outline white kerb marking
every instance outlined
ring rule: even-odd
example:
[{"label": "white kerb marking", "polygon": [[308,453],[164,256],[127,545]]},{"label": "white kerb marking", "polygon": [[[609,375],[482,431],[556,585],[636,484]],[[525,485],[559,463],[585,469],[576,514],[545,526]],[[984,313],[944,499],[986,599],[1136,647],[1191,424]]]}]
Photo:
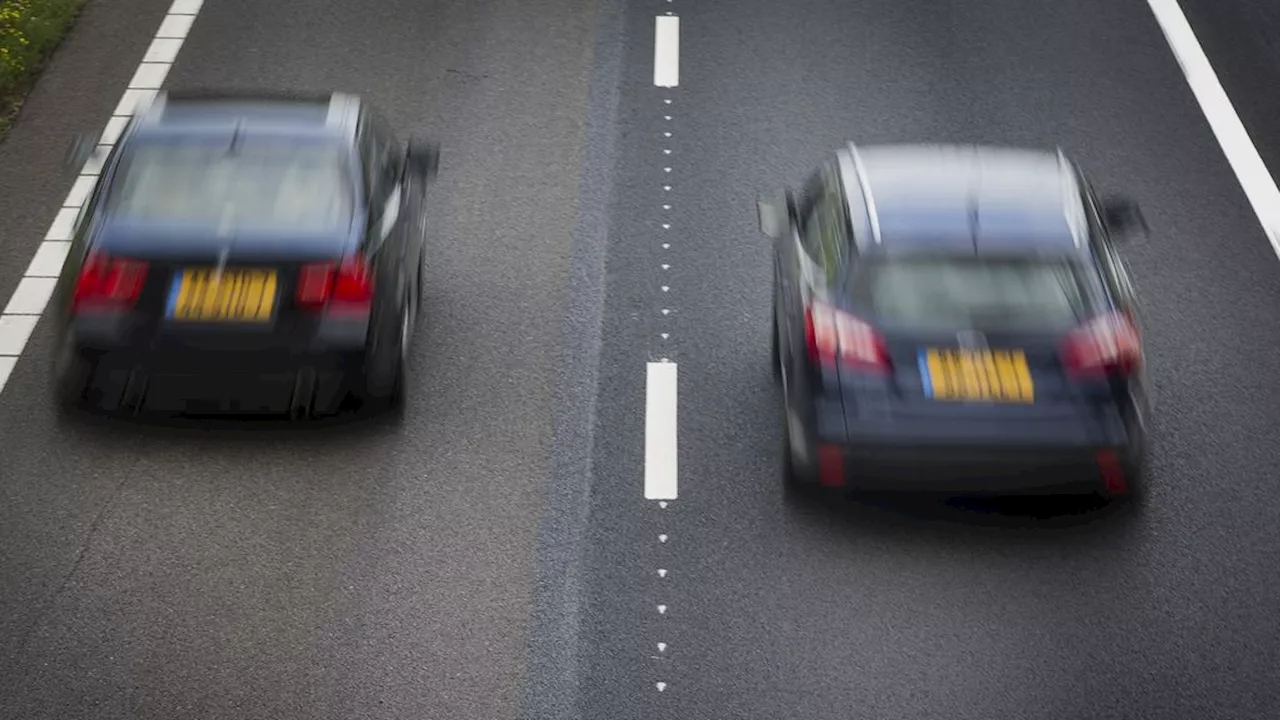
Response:
[{"label": "white kerb marking", "polygon": [[114,145],[118,140],[129,121],[129,117],[112,117],[108,122],[103,132],[101,139],[102,143]]},{"label": "white kerb marking", "polygon": [[0,319],[0,356],[16,357],[20,355],[26,343],[39,320],[39,316],[27,315],[2,315]]},{"label": "white kerb marking", "polygon": [[660,16],[655,18],[654,73],[654,85],[660,87],[677,87],[679,83],[679,18],[674,16]]},{"label": "white kerb marking", "polygon": [[150,102],[155,98],[157,91],[153,89],[127,89],[122,96],[116,108],[112,114],[116,116],[126,116],[134,114],[138,108]]},{"label": "white kerb marking", "polygon": [[1149,5],[1183,71],[1188,83],[1254,210],[1276,254],[1280,256],[1280,191],[1257,151],[1176,0],[1148,0]]},{"label": "white kerb marking", "polygon": [[191,27],[194,20],[194,15],[187,15],[169,14],[164,19],[155,37],[160,38],[181,39],[185,39]]},{"label": "white kerb marking", "polygon": [[48,303],[57,282],[57,278],[42,278],[24,277],[19,283],[4,310],[4,315],[41,315]]},{"label": "white kerb marking", "polygon": [[0,392],[4,388],[19,358],[15,357],[0,356]]},{"label": "white kerb marking", "polygon": [[80,210],[76,207],[64,207],[58,211],[45,236],[45,240],[67,241],[71,240],[75,222]]},{"label": "white kerb marking", "polygon": [[63,204],[63,208],[74,208],[78,210],[84,203],[92,190],[96,182],[96,177],[88,175],[80,175],[76,179]]},{"label": "white kerb marking", "polygon": [[26,271],[24,276],[31,277],[58,278],[70,249],[70,243],[65,241],[46,241],[41,244]]},{"label": "white kerb marking", "polygon": [[203,0],[174,0],[169,11],[169,15],[196,15],[202,9]]},{"label": "white kerb marking", "polygon": [[172,63],[176,60],[177,55],[183,43],[183,38],[155,38],[152,42],[143,58],[143,62]]},{"label": "white kerb marking", "polygon": [[129,83],[128,87],[135,89],[159,89],[162,85],[170,67],[170,63],[155,63],[143,62],[138,67]]},{"label": "white kerb marking", "polygon": [[677,443],[677,363],[651,363],[647,364],[645,435],[644,495],[646,499],[677,499],[678,482]]}]

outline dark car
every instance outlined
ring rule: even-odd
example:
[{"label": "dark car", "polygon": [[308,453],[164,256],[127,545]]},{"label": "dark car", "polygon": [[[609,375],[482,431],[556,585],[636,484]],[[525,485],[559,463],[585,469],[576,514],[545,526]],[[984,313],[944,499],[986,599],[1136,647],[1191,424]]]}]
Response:
[{"label": "dark car", "polygon": [[1127,234],[1147,227],[1137,204],[1119,197],[1100,202],[1080,168],[1061,153],[976,146],[847,145],[824,162],[799,192],[760,200],[760,229],[775,240],[773,363],[783,389],[786,431],[785,474],[790,487],[936,491],[960,495],[1051,494],[1084,490],[1115,499],[1131,498],[1142,478],[1147,410],[1143,348],[1137,298],[1114,244]]},{"label": "dark car", "polygon": [[[377,407],[403,407],[409,343],[419,315],[426,229],[425,192],[438,164],[438,147],[415,139],[402,146],[386,121],[368,102],[342,92],[313,96],[251,92],[192,91],[163,93],[133,116],[103,162],[98,181],[82,209],[54,299],[58,338],[54,371],[56,400],[64,407],[81,405],[131,413],[153,410],[169,414],[280,413],[299,418],[337,411],[348,398]],[[80,139],[71,161],[83,160],[97,138]]]}]

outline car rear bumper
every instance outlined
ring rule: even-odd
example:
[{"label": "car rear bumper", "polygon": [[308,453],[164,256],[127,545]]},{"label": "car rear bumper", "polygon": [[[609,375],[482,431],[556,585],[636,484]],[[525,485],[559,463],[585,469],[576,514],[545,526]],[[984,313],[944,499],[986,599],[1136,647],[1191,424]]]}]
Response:
[{"label": "car rear bumper", "polygon": [[288,414],[300,399],[317,415],[337,412],[350,391],[357,389],[355,380],[363,376],[366,356],[363,348],[326,350],[275,348],[250,351],[221,351],[167,347],[141,349],[114,347],[102,348],[73,343],[70,351],[85,361],[90,369],[85,396],[91,406],[108,411],[127,409],[166,415]]},{"label": "car rear bumper", "polygon": [[815,481],[823,486],[856,490],[930,492],[964,494],[1035,494],[1087,489],[1124,493],[1137,470],[1138,457],[1130,446],[963,446],[927,445],[894,447],[838,444],[818,444],[815,455]]}]

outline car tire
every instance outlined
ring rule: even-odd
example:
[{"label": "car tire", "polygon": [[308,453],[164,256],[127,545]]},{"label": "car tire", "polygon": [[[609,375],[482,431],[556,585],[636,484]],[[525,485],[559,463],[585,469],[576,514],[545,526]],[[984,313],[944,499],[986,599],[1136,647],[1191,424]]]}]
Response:
[{"label": "car tire", "polygon": [[415,319],[412,300],[410,296],[402,306],[394,346],[390,348],[384,345],[378,348],[379,356],[372,360],[372,366],[366,370],[364,397],[375,405],[390,411],[396,415],[402,414],[405,408],[408,384],[408,351]]},{"label": "car tire", "polygon": [[773,309],[771,316],[770,353],[771,370],[774,380],[780,382],[782,377],[780,346],[779,329],[777,321],[776,298],[776,293],[774,294]]},{"label": "car tire", "polygon": [[784,490],[788,496],[797,498],[813,496],[819,486],[816,474],[813,470],[796,464],[792,447],[792,438],[786,415],[786,404],[784,399],[782,418],[783,428],[783,441],[781,445],[782,464],[781,471],[784,486]]},{"label": "car tire", "polygon": [[60,414],[76,410],[84,405],[85,400],[84,396],[93,372],[93,364],[90,359],[75,351],[69,342],[64,342],[57,355],[52,372],[54,404]]}]

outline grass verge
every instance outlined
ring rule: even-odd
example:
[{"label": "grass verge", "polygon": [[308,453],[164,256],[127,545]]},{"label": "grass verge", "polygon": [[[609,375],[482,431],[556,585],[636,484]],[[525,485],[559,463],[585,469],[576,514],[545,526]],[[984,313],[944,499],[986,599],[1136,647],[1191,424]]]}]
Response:
[{"label": "grass verge", "polygon": [[86,0],[0,0],[0,143],[2,141],[44,65],[72,26]]}]

